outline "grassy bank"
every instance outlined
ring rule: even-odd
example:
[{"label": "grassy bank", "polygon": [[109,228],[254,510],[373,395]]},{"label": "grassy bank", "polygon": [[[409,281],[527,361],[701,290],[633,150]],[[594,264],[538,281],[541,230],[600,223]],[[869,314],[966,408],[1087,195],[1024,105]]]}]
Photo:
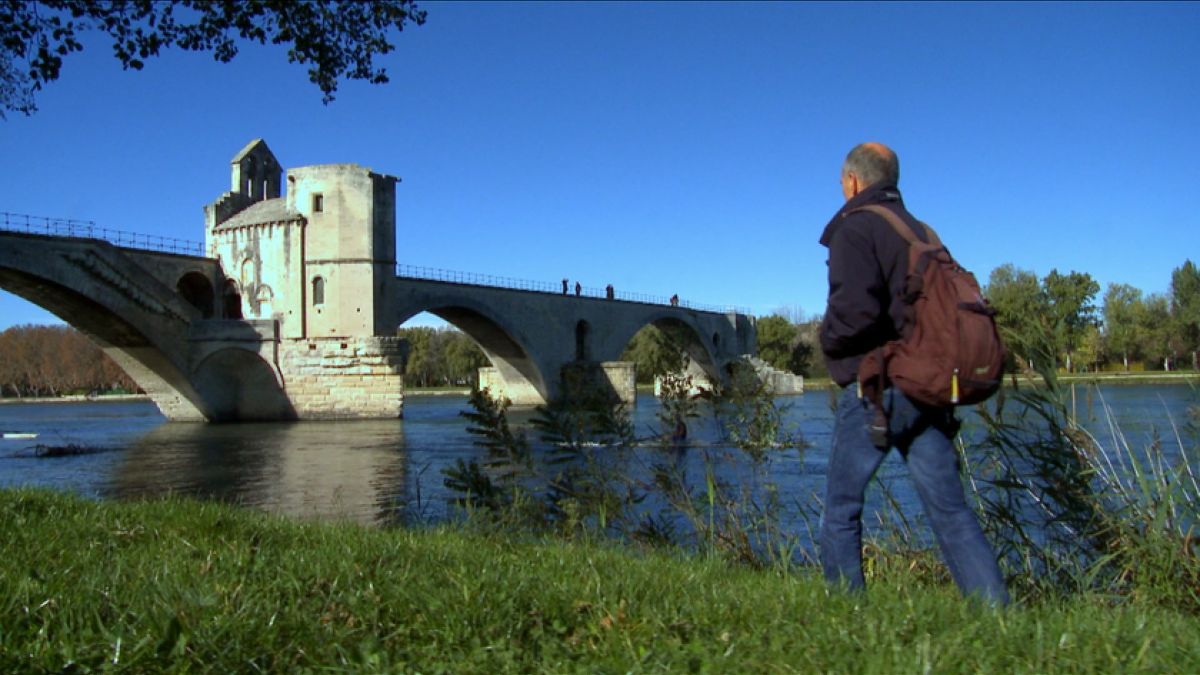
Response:
[{"label": "grassy bank", "polygon": [[344,525],[286,520],[219,504],[176,499],[147,503],[99,503],[53,492],[0,490],[0,557],[0,672],[27,673],[408,673],[965,672],[1196,672],[1200,667],[1200,627],[1194,617],[1130,598],[1117,605],[1102,596],[1083,594],[1061,603],[992,610],[959,600],[952,585],[923,573],[909,559],[879,566],[868,597],[829,596],[814,570],[754,571],[713,560],[626,551],[580,543],[542,543],[448,529],[430,531],[376,530]]}]

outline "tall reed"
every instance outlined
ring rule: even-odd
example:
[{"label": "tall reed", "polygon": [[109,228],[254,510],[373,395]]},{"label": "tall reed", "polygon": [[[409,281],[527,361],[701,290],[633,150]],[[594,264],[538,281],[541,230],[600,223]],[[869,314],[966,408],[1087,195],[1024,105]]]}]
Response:
[{"label": "tall reed", "polygon": [[[663,379],[658,428],[638,437],[620,401],[601,399],[540,407],[525,430],[513,430],[507,419],[508,404],[476,391],[466,416],[486,453],[481,461],[460,462],[447,472],[445,482],[480,522],[524,532],[573,537],[614,537],[624,542],[657,547],[680,547],[745,565],[787,570],[796,562],[811,562],[802,534],[806,528],[810,542],[820,511],[819,496],[783,494],[774,476],[775,463],[793,453],[802,460],[805,443],[794,425],[785,424],[787,407],[748,369],[737,371],[723,385],[697,396],[690,377],[678,372]],[[972,410],[957,441],[969,490],[1017,599],[1053,599],[1088,589],[1120,598],[1139,597],[1200,611],[1200,567],[1193,542],[1200,504],[1196,408],[1191,422],[1142,448],[1122,434],[1117,417],[1097,389],[1087,395],[1097,401],[1108,431],[1104,443],[1085,428],[1050,367],[1018,377],[995,399]],[[865,547],[868,576],[939,585],[949,581],[921,516],[909,516],[900,506],[899,485],[881,473],[874,482],[885,503]],[[717,426],[720,443],[699,445],[670,438],[680,422],[697,427],[707,417]],[[538,434],[536,452],[526,436],[530,429]]]},{"label": "tall reed", "polygon": [[992,404],[977,407],[980,434],[959,441],[985,528],[998,547],[1016,590],[1027,595],[1059,596],[1087,588],[1120,596],[1145,595],[1200,608],[1200,568],[1191,549],[1200,501],[1195,437],[1172,427],[1171,439],[1181,452],[1169,457],[1159,439],[1142,448],[1129,442],[1117,417],[1099,389],[1088,387],[1087,400],[1099,399],[1101,418],[1108,431],[1102,442],[1081,423],[1074,400],[1060,385],[1050,361],[1035,362],[1036,371],[1019,378]]},{"label": "tall reed", "polygon": [[[697,395],[691,377],[677,372],[663,379],[659,427],[638,438],[630,421],[628,410],[613,398],[572,399],[537,408],[529,424],[538,433],[539,449],[533,452],[524,431],[513,431],[507,420],[508,401],[494,399],[485,391],[473,392],[470,403],[473,410],[463,413],[487,454],[482,463],[461,461],[445,472],[445,485],[460,494],[459,503],[475,511],[477,520],[538,533],[609,535],[642,545],[692,548],[757,567],[792,562],[797,540],[780,525],[788,505],[770,474],[771,460],[803,445],[794,425],[784,423],[785,410],[750,368],[737,371],[727,384]],[[680,426],[697,421],[706,410],[718,427],[721,444],[697,447],[675,434]]]}]

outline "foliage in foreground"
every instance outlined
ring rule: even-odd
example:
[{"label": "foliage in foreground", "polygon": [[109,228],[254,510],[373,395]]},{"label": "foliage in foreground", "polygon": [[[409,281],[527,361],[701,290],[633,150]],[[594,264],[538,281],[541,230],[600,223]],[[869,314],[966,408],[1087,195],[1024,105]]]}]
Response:
[{"label": "foliage in foreground", "polygon": [[[565,404],[539,409],[531,424],[550,445],[535,450],[523,430],[508,425],[506,403],[476,391],[470,402],[477,412],[465,414],[489,455],[483,464],[463,462],[447,473],[446,485],[462,494],[476,524],[512,534],[606,539],[715,556],[731,562],[783,573],[813,558],[800,534],[806,528],[811,543],[821,509],[816,495],[783,495],[771,470],[792,449],[803,455],[805,444],[786,427],[780,402],[749,369],[736,369],[728,381],[703,397],[722,434],[719,445],[687,449],[694,460],[685,463],[670,444],[597,431],[627,425],[627,412],[613,402],[597,407]],[[1171,453],[1159,441],[1146,448],[1133,447],[1122,434],[1111,410],[1105,410],[1113,438],[1105,444],[1090,435],[1070,411],[1055,376],[1051,352],[1036,357],[1039,386],[1020,386],[975,411],[973,431],[959,435],[960,454],[968,468],[969,487],[987,533],[995,545],[1013,595],[1021,601],[1045,601],[1083,592],[1104,593],[1115,599],[1144,598],[1185,611],[1200,612],[1200,561],[1194,553],[1193,530],[1200,521],[1200,461],[1192,434],[1175,430]],[[880,523],[865,540],[869,578],[900,564],[932,584],[949,584],[922,514],[905,514],[890,480],[879,474],[873,484],[889,506],[876,514]],[[663,380],[660,439],[680,420],[699,418],[701,407],[686,376],[672,375]],[[563,490],[566,485],[587,485],[589,490]]]},{"label": "foliage in foreground", "polygon": [[242,3],[177,0],[173,2],[90,0],[38,0],[0,3],[0,120],[8,110],[31,114],[36,110],[33,93],[60,76],[64,57],[83,49],[81,34],[93,30],[107,34],[115,56],[126,69],[142,70],[147,59],[174,45],[186,51],[211,52],[216,60],[227,63],[237,55],[240,42],[288,45],[288,62],[308,65],[309,79],[322,90],[324,103],[333,100],[340,78],[365,80],[375,84],[389,81],[384,69],[374,65],[374,56],[391,53],[390,30],[401,31],[406,23],[423,25],[426,14],[410,0],[378,0],[369,3],[322,0],[299,2],[272,0]]},{"label": "foliage in foreground", "polygon": [[455,530],[385,530],[290,520],[220,504],[178,499],[138,503],[101,503],[41,490],[0,491],[0,557],[0,673],[446,673],[1043,672],[1195,672],[1200,666],[1200,627],[1191,615],[1136,601],[1114,607],[1105,597],[1083,594],[1065,601],[1000,612],[960,601],[951,587],[928,585],[904,566],[889,568],[864,603],[862,598],[827,594],[818,575],[783,575],[729,566],[713,559],[635,553],[583,542],[540,543]]},{"label": "foliage in foreground", "polygon": [[[473,392],[470,403],[473,410],[462,413],[486,454],[482,461],[460,461],[446,473],[445,486],[458,492],[476,524],[513,533],[590,538],[610,538],[655,547],[673,547],[702,552],[757,567],[788,565],[798,544],[781,526],[786,506],[769,471],[773,462],[803,447],[802,439],[784,420],[784,410],[749,366],[739,366],[729,381],[704,394],[693,394],[692,377],[676,373],[662,378],[660,427],[639,438],[622,403],[613,396],[598,396],[538,407],[528,429],[514,429],[507,417],[509,401],[495,399],[485,390]],[[686,439],[672,438],[677,425],[696,423],[702,401],[718,423],[722,441],[719,446],[691,447]],[[702,472],[690,470],[684,456],[690,452],[701,456]],[[532,442],[526,431],[538,433]]]}]

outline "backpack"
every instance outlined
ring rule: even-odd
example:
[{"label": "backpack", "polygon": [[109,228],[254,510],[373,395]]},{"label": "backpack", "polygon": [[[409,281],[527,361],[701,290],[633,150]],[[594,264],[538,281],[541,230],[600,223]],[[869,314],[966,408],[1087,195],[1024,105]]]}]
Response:
[{"label": "backpack", "polygon": [[858,371],[860,393],[875,400],[877,417],[882,415],[882,391],[889,381],[913,401],[936,407],[976,404],[988,399],[1001,387],[1006,348],[994,320],[996,312],[983,297],[975,277],[955,262],[934,231],[923,222],[929,243],[922,242],[897,214],[880,205],[868,205],[852,211],[867,211],[883,217],[909,244],[908,271],[905,284],[904,307],[905,317],[900,337],[867,354]]}]

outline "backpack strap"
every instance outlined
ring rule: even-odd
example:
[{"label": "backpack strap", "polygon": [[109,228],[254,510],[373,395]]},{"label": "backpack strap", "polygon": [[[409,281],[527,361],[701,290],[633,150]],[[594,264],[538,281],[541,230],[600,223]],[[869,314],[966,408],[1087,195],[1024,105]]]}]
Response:
[{"label": "backpack strap", "polygon": [[[872,204],[854,209],[846,214],[865,211],[875,214],[885,219],[894,230],[910,244],[923,244],[908,225],[894,212],[878,204]],[[936,247],[943,247],[940,239],[930,226],[923,222],[917,221],[925,230],[929,245]]]},{"label": "backpack strap", "polygon": [[[870,440],[873,445],[885,451],[890,447],[889,426],[888,416],[884,406],[883,393],[888,384],[887,371],[888,353],[882,345],[875,351],[878,373],[864,382],[860,372],[858,380],[859,396],[870,399],[874,406],[874,411],[869,431]],[[864,211],[880,216],[911,246],[916,245],[931,246],[937,248],[944,248],[937,234],[925,222],[917,221],[924,229],[928,242],[922,242],[911,228],[894,212],[878,204],[870,204],[852,210],[843,215]],[[914,323],[911,306],[906,301],[905,323],[910,326]]]}]

